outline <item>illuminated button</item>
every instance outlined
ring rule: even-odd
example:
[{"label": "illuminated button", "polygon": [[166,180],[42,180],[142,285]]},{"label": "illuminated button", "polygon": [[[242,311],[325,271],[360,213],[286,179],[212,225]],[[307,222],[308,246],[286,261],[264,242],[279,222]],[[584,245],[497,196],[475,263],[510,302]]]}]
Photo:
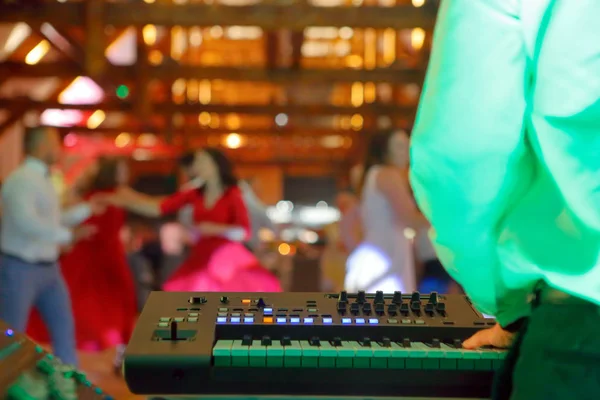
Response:
[{"label": "illuminated button", "polygon": [[219,308],[219,310],[217,311],[222,312],[227,312],[228,310],[228,308]]},{"label": "illuminated button", "polygon": [[398,322],[398,320],[396,319],[388,319],[388,323],[391,324],[397,324]]},{"label": "illuminated button", "polygon": [[308,308],[307,311],[310,312],[318,312],[318,309],[314,308]]},{"label": "illuminated button", "polygon": [[240,317],[233,317],[229,320],[233,323],[240,323],[241,319]]},{"label": "illuminated button", "polygon": [[332,322],[332,318],[328,317],[324,318],[323,319],[323,323],[326,324],[331,324]]},{"label": "illuminated button", "polygon": [[191,317],[197,317],[200,315],[197,313],[189,313],[188,316]]},{"label": "illuminated button", "polygon": [[169,325],[169,323],[167,322],[162,322],[158,323],[158,326],[161,327],[168,327]]},{"label": "illuminated button", "polygon": [[174,318],[174,321],[177,322],[183,322],[184,320],[184,318],[182,317],[181,317]]},{"label": "illuminated button", "polygon": [[[351,324],[352,320],[349,318],[342,318],[342,323],[345,324]],[[364,324],[364,320],[363,318],[363,322]]]},{"label": "illuminated button", "polygon": [[276,319],[277,323],[285,323],[287,322],[287,318],[283,317],[277,317]]},{"label": "illuminated button", "polygon": [[402,324],[411,324],[412,321],[409,319],[402,319]]},{"label": "illuminated button", "polygon": [[273,313],[273,309],[271,308],[264,308],[263,311],[264,314],[271,314]]},{"label": "illuminated button", "polygon": [[264,317],[263,319],[263,323],[269,323],[267,324],[273,323],[273,317]]},{"label": "illuminated button", "polygon": [[242,315],[239,313],[232,313],[231,316],[234,317],[239,317]]},{"label": "illuminated button", "polygon": [[354,321],[358,324],[365,324],[365,319],[363,318],[356,318],[356,321]]},{"label": "illuminated button", "polygon": [[198,322],[198,318],[196,317],[190,317],[192,318],[188,318],[188,322],[193,323],[194,323]]},{"label": "illuminated button", "polygon": [[314,320],[313,318],[307,317],[308,318],[304,318],[304,323],[307,324],[313,324]]},{"label": "illuminated button", "polygon": [[245,313],[244,316],[247,317],[254,317],[254,313]]},{"label": "illuminated button", "polygon": [[171,318],[169,317],[161,317],[159,321],[162,322],[169,322]]},{"label": "illuminated button", "polygon": [[217,323],[225,323],[227,322],[227,318],[225,317],[218,317],[217,319]]},{"label": "illuminated button", "polygon": [[370,318],[369,320],[369,324],[378,324],[379,322],[379,320],[375,318]]},{"label": "illuminated button", "polygon": [[415,323],[419,325],[421,325],[425,324],[425,321],[421,319],[417,319],[416,321],[415,319]]},{"label": "illuminated button", "polygon": [[290,318],[290,322],[293,324],[301,323],[300,322],[300,318],[298,317],[292,317],[294,318]]},{"label": "illuminated button", "polygon": [[251,304],[251,300],[249,299],[243,299],[242,302],[242,304],[247,305]]},{"label": "illuminated button", "polygon": [[220,312],[219,314],[218,312],[218,316],[221,317],[226,317],[227,315],[227,313]]},{"label": "illuminated button", "polygon": [[252,323],[254,322],[254,318],[252,317],[245,317],[244,319],[244,323]]}]

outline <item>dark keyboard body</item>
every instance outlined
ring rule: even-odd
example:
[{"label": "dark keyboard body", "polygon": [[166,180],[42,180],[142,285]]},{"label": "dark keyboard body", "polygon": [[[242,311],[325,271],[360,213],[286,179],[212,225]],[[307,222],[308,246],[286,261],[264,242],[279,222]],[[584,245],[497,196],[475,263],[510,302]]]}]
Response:
[{"label": "dark keyboard body", "polygon": [[65,365],[57,358],[29,339],[25,335],[15,332],[0,320],[0,398],[14,400],[43,400],[47,399],[66,400],[98,400],[102,399],[111,400],[111,396],[105,395],[101,389],[95,386],[87,379],[85,374],[71,366]]},{"label": "dark keyboard body", "polygon": [[421,397],[489,398],[493,373],[501,364],[506,353],[491,349],[472,351],[462,349],[461,342],[477,331],[495,324],[495,320],[485,318],[476,311],[465,296],[457,295],[383,294],[263,293],[181,293],[153,292],[144,309],[125,354],[125,378],[131,391],[137,394],[168,395],[231,395],[254,396],[266,395],[323,396]]}]

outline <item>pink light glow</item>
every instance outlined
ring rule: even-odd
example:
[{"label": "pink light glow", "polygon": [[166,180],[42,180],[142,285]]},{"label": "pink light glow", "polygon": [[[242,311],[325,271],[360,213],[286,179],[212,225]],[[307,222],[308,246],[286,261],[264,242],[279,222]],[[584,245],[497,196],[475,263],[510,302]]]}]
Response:
[{"label": "pink light glow", "polygon": [[137,35],[134,28],[129,28],[114,42],[107,48],[106,55],[107,59],[114,65],[133,65],[137,59],[137,49],[136,51],[137,43]]},{"label": "pink light glow", "polygon": [[42,113],[40,118],[43,125],[54,126],[65,126],[65,127],[77,125],[83,121],[83,114],[81,111],[73,110],[47,109]]},{"label": "pink light glow", "polygon": [[87,77],[78,77],[72,82],[70,86],[61,93],[59,97],[59,102],[63,104],[98,104],[104,99],[104,91],[93,81]]},{"label": "pink light glow", "polygon": [[64,139],[64,145],[67,147],[73,147],[77,145],[78,139],[76,135],[72,133],[70,133],[66,135]]}]

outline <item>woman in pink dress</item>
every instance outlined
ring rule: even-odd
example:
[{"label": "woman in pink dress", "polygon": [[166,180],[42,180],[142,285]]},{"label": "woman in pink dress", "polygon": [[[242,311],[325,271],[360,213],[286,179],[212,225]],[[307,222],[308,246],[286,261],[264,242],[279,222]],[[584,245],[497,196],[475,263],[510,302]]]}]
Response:
[{"label": "woman in pink dress", "polygon": [[235,177],[232,164],[222,152],[211,147],[197,152],[193,166],[194,171],[204,183],[201,188],[179,192],[165,199],[158,199],[140,194],[128,188],[120,190],[111,200],[136,213],[151,217],[173,214],[187,205],[193,205],[193,218],[198,236],[187,259],[165,283],[162,289],[169,291],[278,292],[282,289],[278,279],[269,271],[262,266],[256,258],[242,243],[250,236],[250,226],[248,213]]}]

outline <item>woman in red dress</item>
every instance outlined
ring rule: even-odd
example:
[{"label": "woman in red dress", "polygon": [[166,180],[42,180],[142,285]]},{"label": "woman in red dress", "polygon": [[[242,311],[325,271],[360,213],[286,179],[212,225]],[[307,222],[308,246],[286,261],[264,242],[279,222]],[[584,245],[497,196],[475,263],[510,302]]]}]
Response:
[{"label": "woman in red dress", "polygon": [[[137,315],[137,307],[134,282],[127,260],[124,245],[121,239],[121,233],[125,220],[125,213],[123,209],[110,205],[103,214],[90,217],[85,223],[97,227],[97,233],[88,240],[79,242],[69,251],[62,256],[60,262],[62,271],[70,293],[76,331],[77,349],[85,351],[100,351],[117,346],[117,359],[114,367],[120,367],[120,360],[124,346],[129,340]],[[118,186],[126,183],[128,175],[127,165],[124,161],[115,159],[101,159],[97,167],[97,171],[81,197],[86,199],[99,194],[109,194],[114,192]],[[33,314],[29,324],[28,333],[34,340],[43,343],[48,343],[48,334],[38,315]]]},{"label": "woman in red dress", "polygon": [[197,175],[204,183],[201,188],[183,191],[161,200],[136,193],[130,189],[124,189],[112,197],[114,202],[134,212],[151,217],[173,214],[186,205],[193,205],[193,216],[198,236],[187,259],[167,281],[162,288],[167,291],[279,292],[281,288],[278,279],[260,264],[256,258],[243,244],[250,234],[249,218],[231,163],[225,155],[216,149],[207,148],[197,153],[192,167]]}]

